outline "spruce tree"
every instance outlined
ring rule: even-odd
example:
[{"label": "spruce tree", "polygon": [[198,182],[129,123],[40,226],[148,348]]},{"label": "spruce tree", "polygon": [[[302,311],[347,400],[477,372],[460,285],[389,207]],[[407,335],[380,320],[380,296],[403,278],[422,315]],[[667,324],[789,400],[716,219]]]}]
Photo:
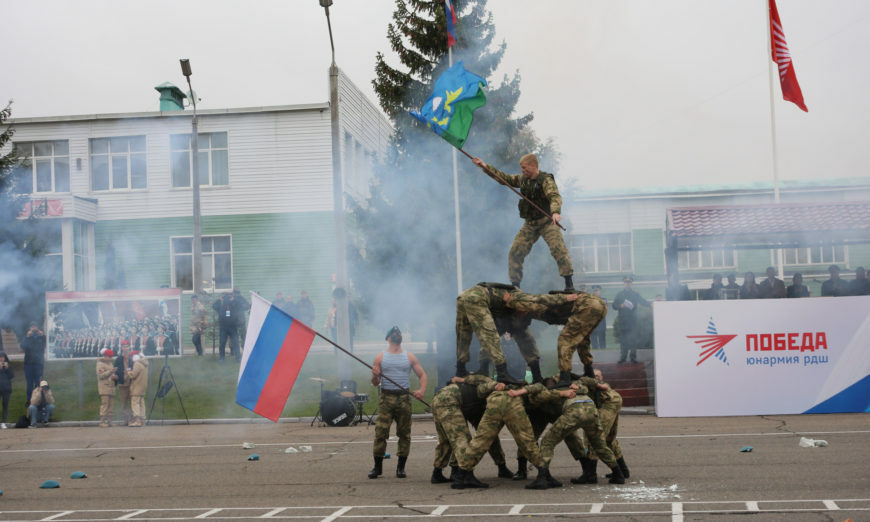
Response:
[{"label": "spruce tree", "polygon": [[[433,331],[440,331],[439,341],[453,347],[453,318],[457,288],[453,178],[451,146],[407,114],[410,109],[419,109],[430,94],[435,79],[448,68],[445,7],[443,0],[396,0],[396,8],[386,36],[400,63],[394,67],[382,53],[378,53],[373,84],[381,106],[391,120],[395,130],[384,162],[376,167],[370,195],[366,200],[348,202],[353,213],[353,239],[356,248],[349,249],[354,285],[369,308],[364,311],[371,322],[376,325],[397,323],[414,329],[416,340],[431,339]],[[452,63],[462,60],[466,69],[488,80],[487,104],[476,111],[465,149],[507,172],[517,173],[519,157],[528,152],[542,153],[543,166],[558,159],[553,144],[543,145],[529,125],[534,115],[514,113],[520,93],[520,73],[495,81],[492,77],[504,54],[506,43],[494,44],[495,28],[485,0],[453,0],[458,19]],[[507,251],[521,223],[517,213],[517,195],[492,180],[460,153],[458,160],[463,280],[462,289],[481,281],[507,281]],[[546,248],[548,283],[560,279]],[[527,261],[527,272],[535,270]]]},{"label": "spruce tree", "polygon": [[0,112],[0,264],[3,268],[0,278],[0,329],[12,328],[21,339],[30,322],[36,322],[41,325],[44,317],[45,304],[44,295],[47,285],[46,279],[52,275],[47,273],[43,255],[44,247],[42,240],[44,223],[32,216],[22,219],[20,214],[30,197],[16,192],[16,177],[22,172],[18,167],[27,167],[18,150],[12,143],[14,127],[6,123],[12,114],[11,101]]}]

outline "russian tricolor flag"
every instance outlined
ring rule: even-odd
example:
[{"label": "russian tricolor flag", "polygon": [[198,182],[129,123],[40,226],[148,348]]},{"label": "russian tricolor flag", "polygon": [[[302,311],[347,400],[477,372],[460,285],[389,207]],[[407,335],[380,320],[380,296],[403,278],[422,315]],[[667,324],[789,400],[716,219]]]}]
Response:
[{"label": "russian tricolor flag", "polygon": [[454,46],[456,42],[455,35],[455,25],[457,21],[454,7],[451,0],[445,0],[446,18],[447,25],[448,47]]},{"label": "russian tricolor flag", "polygon": [[238,381],[236,403],[277,423],[315,335],[315,331],[256,294],[252,293],[251,307]]}]

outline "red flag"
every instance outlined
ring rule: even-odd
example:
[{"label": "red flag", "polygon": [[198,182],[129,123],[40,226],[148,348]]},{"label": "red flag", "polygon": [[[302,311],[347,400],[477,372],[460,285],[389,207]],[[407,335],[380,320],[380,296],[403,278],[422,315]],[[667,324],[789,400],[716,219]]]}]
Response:
[{"label": "red flag", "polygon": [[452,0],[445,0],[445,4],[447,25],[448,48],[456,44],[455,33],[455,25],[457,22],[455,11]]},{"label": "red flag", "polygon": [[801,90],[797,80],[795,71],[775,2],[775,0],[769,0],[772,56],[773,61],[777,63],[779,72],[782,92],[784,100],[792,102],[805,112],[809,112],[804,102]]}]

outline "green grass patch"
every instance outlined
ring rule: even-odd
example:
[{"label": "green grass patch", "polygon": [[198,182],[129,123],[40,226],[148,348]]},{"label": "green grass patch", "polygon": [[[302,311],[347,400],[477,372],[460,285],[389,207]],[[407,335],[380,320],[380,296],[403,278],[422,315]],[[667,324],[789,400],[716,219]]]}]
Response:
[{"label": "green grass patch", "polygon": [[[259,416],[234,403],[239,364],[230,358],[221,363],[216,356],[206,355],[201,357],[189,356],[169,360],[169,365],[188,417],[192,419],[219,418],[259,418]],[[373,414],[377,405],[377,389],[370,384],[371,370],[346,355],[323,352],[308,354],[282,414],[283,417],[313,417],[320,406],[320,382],[310,380],[315,377],[326,379],[323,390],[337,390],[339,383],[338,372],[340,358],[345,358],[357,385],[357,393],[369,393],[369,402],[364,404],[364,412]],[[100,400],[97,391],[95,360],[47,361],[43,378],[48,380],[57,404],[53,417],[54,421],[75,421],[98,420]],[[14,423],[19,416],[25,413],[25,400],[23,363],[12,362],[15,375],[10,403],[9,422]],[[157,399],[150,419],[183,419],[184,415],[175,390],[171,390],[164,399]],[[163,358],[151,358],[150,362],[150,382],[145,407],[151,412],[152,401],[164,363]],[[431,404],[436,372],[436,353],[417,354],[430,379],[425,401]],[[412,401],[414,413],[422,413],[428,410],[418,401]],[[362,360],[374,359],[375,353],[360,356]],[[115,417],[119,417],[120,410],[116,394]],[[418,386],[416,377],[412,377],[412,390]],[[80,388],[83,403],[79,407]]]}]

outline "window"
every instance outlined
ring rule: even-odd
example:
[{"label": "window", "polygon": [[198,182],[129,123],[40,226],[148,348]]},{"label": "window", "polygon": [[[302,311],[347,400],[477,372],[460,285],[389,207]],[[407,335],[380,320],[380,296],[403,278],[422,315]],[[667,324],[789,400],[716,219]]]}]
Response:
[{"label": "window", "polygon": [[584,272],[588,273],[601,272],[624,272],[632,270],[631,235],[627,233],[618,233],[616,234],[582,235],[572,236],[571,241],[572,258],[576,264],[578,257],[582,260]]},{"label": "window", "polygon": [[842,245],[837,246],[821,246],[802,248],[791,248],[783,249],[783,257],[785,265],[806,265],[817,264],[826,265],[839,263],[840,264],[846,264],[846,247]]},{"label": "window", "polygon": [[63,266],[62,223],[60,220],[50,220],[45,225],[44,234],[42,237],[46,267],[46,275],[47,289],[54,291],[60,291],[64,290],[63,279]]},{"label": "window", "polygon": [[[222,236],[202,236],[202,273],[203,287],[211,289],[213,281],[214,290],[229,290],[233,289],[232,276],[232,259],[231,236],[226,235]],[[193,272],[192,237],[175,237],[171,239],[172,263],[172,286],[189,291],[193,290]]]},{"label": "window", "polygon": [[[198,160],[199,180],[200,186],[215,186],[228,185],[228,161],[227,132],[222,133],[198,134]],[[170,135],[172,182],[174,188],[191,187],[191,173],[193,169],[190,134]]]},{"label": "window", "polygon": [[721,249],[719,250],[689,251],[680,251],[678,255],[679,265],[679,269],[704,269],[727,268],[736,268],[734,249]]},{"label": "window", "polygon": [[147,187],[146,164],[146,140],[144,136],[97,138],[90,140],[91,180],[91,191],[138,189],[143,189]]},{"label": "window", "polygon": [[67,140],[50,141],[23,143],[16,143],[23,160],[23,166],[16,168],[16,192],[23,194],[33,193],[70,192],[69,154]]}]

